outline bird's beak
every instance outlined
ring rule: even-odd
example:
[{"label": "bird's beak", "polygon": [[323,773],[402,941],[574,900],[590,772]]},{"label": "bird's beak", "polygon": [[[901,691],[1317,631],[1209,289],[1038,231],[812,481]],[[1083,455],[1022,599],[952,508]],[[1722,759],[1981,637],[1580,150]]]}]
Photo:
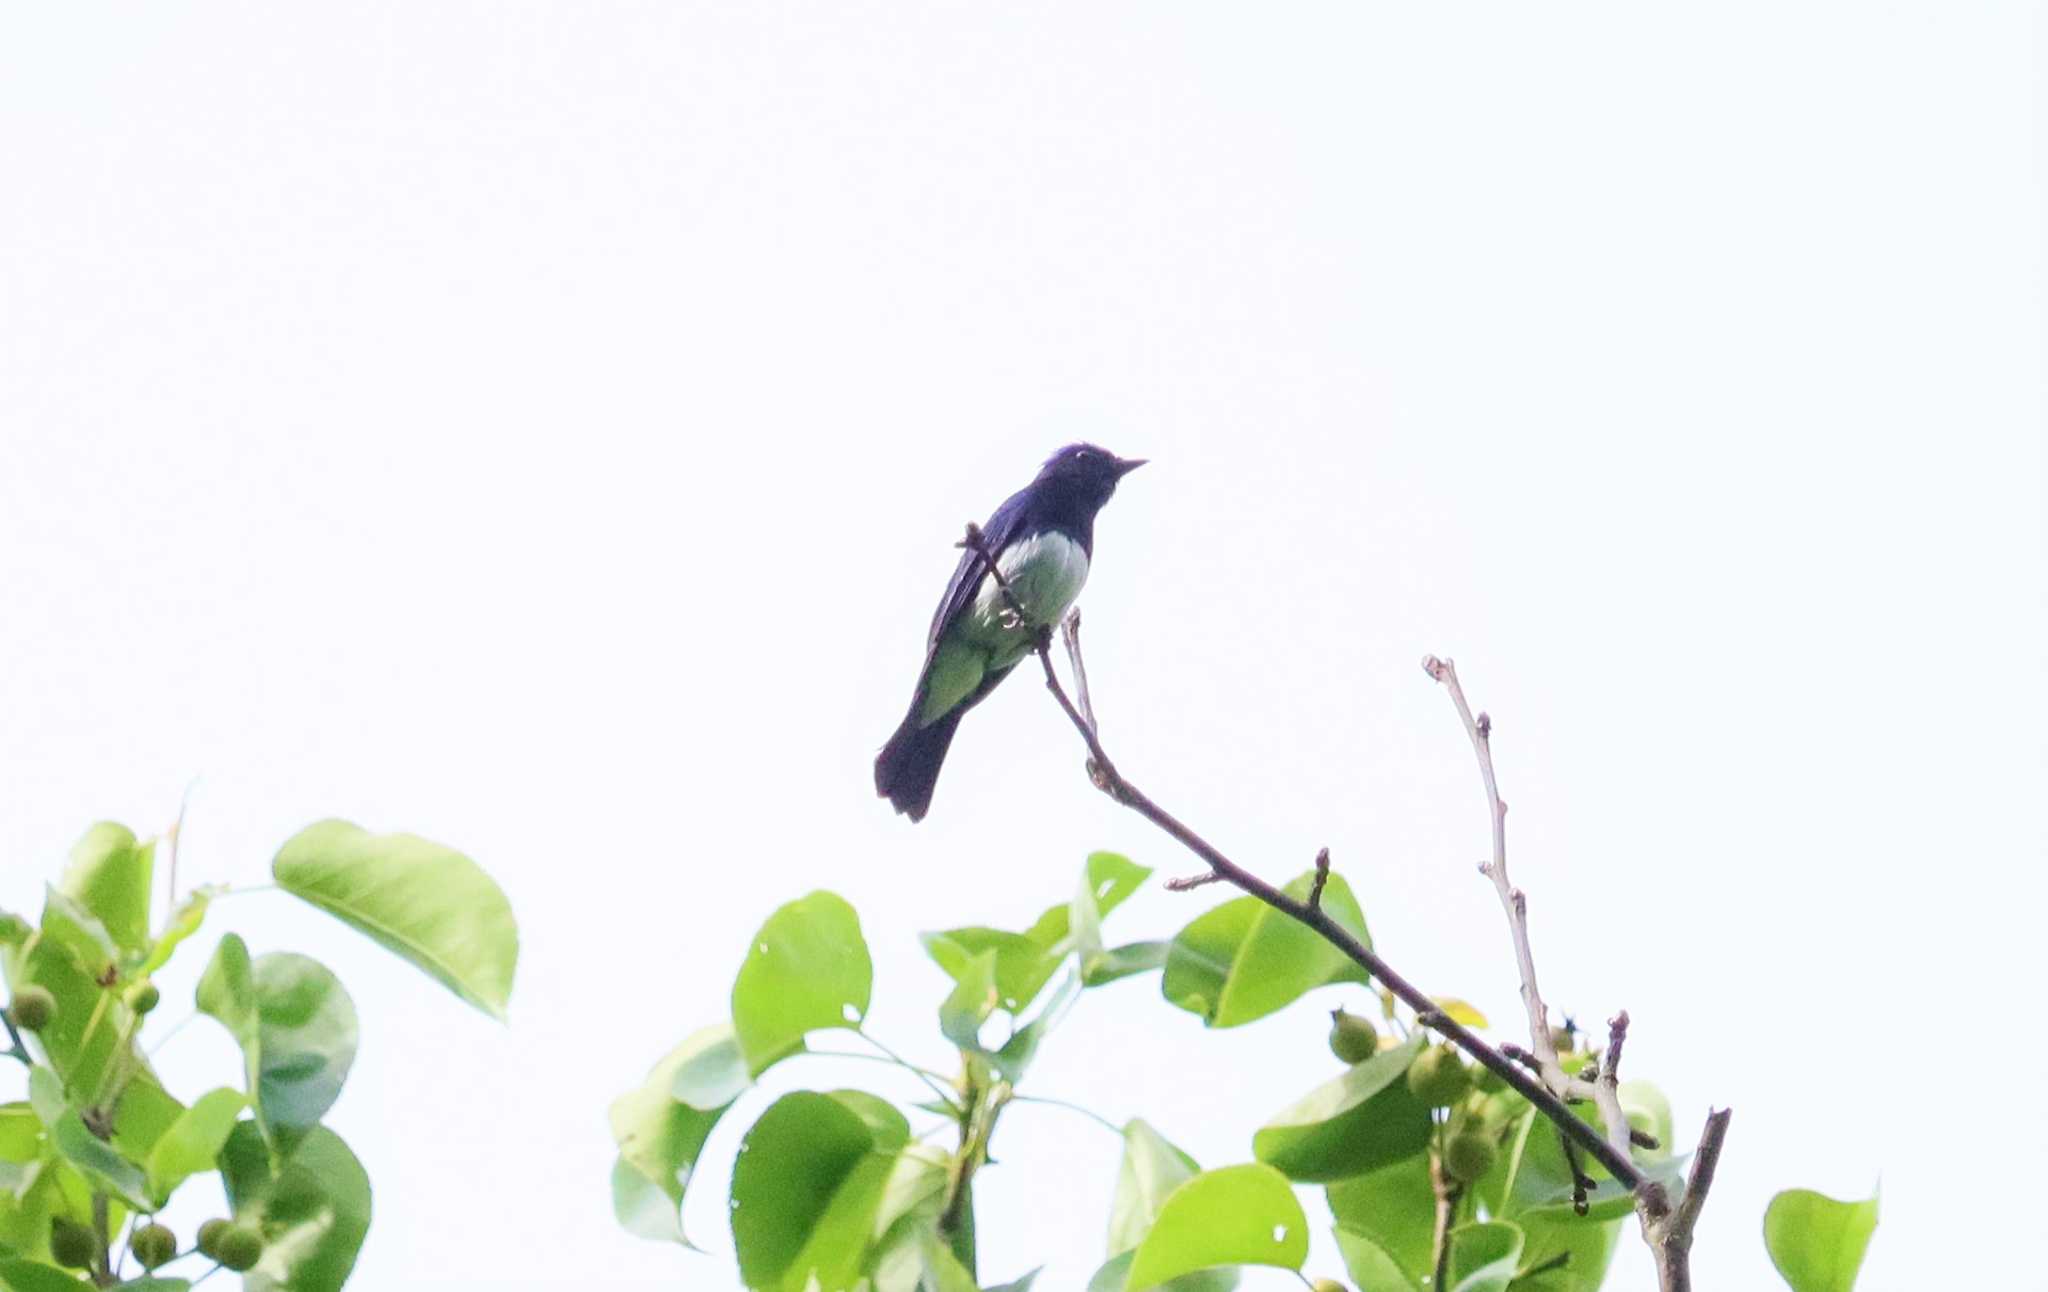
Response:
[{"label": "bird's beak", "polygon": [[1144,459],[1119,459],[1117,464],[1116,473],[1119,478],[1146,464],[1148,460]]}]

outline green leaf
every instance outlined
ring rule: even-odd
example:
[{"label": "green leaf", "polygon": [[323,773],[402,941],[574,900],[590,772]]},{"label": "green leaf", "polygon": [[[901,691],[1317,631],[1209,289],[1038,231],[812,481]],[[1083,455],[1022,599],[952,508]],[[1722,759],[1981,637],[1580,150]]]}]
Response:
[{"label": "green leaf", "polygon": [[154,842],[138,842],[133,832],[115,822],[101,822],[88,829],[71,850],[70,860],[59,887],[95,916],[118,947],[139,954],[150,946],[150,905],[154,849]]},{"label": "green leaf", "polygon": [[1109,1252],[1113,1255],[1136,1248],[1150,1230],[1170,1193],[1199,1173],[1199,1167],[1193,1158],[1167,1141],[1150,1124],[1139,1118],[1125,1124],[1123,1132],[1125,1144],[1109,1224]]},{"label": "green leaf", "polygon": [[1371,1289],[1375,1292],[1420,1292],[1425,1285],[1409,1272],[1407,1268],[1373,1238],[1340,1223],[1334,1231],[1339,1251],[1354,1282],[1362,1289]]},{"label": "green leaf", "polygon": [[1162,968],[1167,961],[1172,943],[1165,941],[1146,941],[1122,945],[1105,951],[1090,961],[1083,969],[1082,984],[1088,987],[1099,986],[1130,976]]},{"label": "green leaf", "polygon": [[961,1049],[981,1053],[980,1028],[1000,1002],[995,977],[997,954],[991,949],[976,955],[959,976],[954,989],[941,1004],[939,1014],[941,1032]]},{"label": "green leaf", "polygon": [[1065,1008],[1079,989],[1078,978],[1071,975],[1064,980],[1051,999],[1042,1006],[1031,1021],[1016,1029],[1001,1048],[988,1055],[989,1061],[1006,1080],[1015,1085],[1021,1082],[1043,1039],[1064,1015]]},{"label": "green leaf", "polygon": [[[1329,1184],[1326,1191],[1330,1209],[1339,1227],[1339,1245],[1346,1250],[1344,1233],[1370,1242],[1372,1248],[1399,1269],[1407,1286],[1419,1286],[1432,1271],[1435,1216],[1435,1202],[1427,1152],[1416,1152],[1386,1166]],[[1368,1278],[1355,1262],[1351,1264],[1354,1280],[1365,1286],[1376,1286],[1378,1278]]]},{"label": "green leaf", "polygon": [[821,1093],[800,1091],[778,1098],[747,1133],[732,1171],[731,1222],[742,1277],[749,1288],[797,1292],[841,1292],[858,1282],[897,1153],[909,1135],[899,1113],[890,1120],[872,1097],[852,1092]]},{"label": "green leaf", "polygon": [[1126,1285],[1130,1292],[1155,1287],[1183,1274],[1215,1266],[1256,1264],[1299,1270],[1309,1251],[1306,1218],[1286,1178],[1265,1164],[1250,1164],[1208,1171],[1180,1185],[1166,1199],[1155,1222],[1135,1253]]},{"label": "green leaf", "polygon": [[338,1098],[359,1045],[357,1015],[351,999],[334,974],[318,962],[294,952],[268,953],[254,960],[253,971],[258,1017],[256,1111],[267,1136],[284,1148],[318,1123]]},{"label": "green leaf", "polygon": [[[245,1052],[255,1045],[259,1021],[252,963],[245,943],[238,934],[228,933],[218,944],[195,990],[195,1003],[198,1010],[217,1019]],[[254,1087],[254,1067],[252,1063],[250,1086]]]},{"label": "green leaf", "polygon": [[1519,1267],[1524,1237],[1515,1224],[1503,1222],[1463,1224],[1450,1232],[1450,1292],[1504,1292]]},{"label": "green leaf", "polygon": [[56,887],[48,887],[45,893],[45,905],[40,928],[43,942],[66,953],[81,972],[96,983],[107,978],[118,965],[120,951],[100,919],[80,902]]},{"label": "green leaf", "polygon": [[197,1007],[222,1022],[244,1053],[246,1081],[263,1134],[276,1147],[285,1152],[333,1106],[352,1064],[358,1041],[357,1015],[352,1001],[335,976],[318,962],[295,953],[269,953],[252,962],[239,935],[224,935],[197,988]]},{"label": "green leaf", "polygon": [[1568,1208],[1523,1212],[1513,1222],[1522,1229],[1525,1240],[1519,1264],[1524,1269],[1536,1269],[1563,1255],[1564,1263],[1539,1273],[1517,1278],[1510,1286],[1511,1292],[1600,1292],[1622,1230],[1631,1222],[1621,1219],[1602,1221],[1575,1216]]},{"label": "green leaf", "polygon": [[611,1177],[614,1217],[618,1224],[630,1234],[653,1241],[677,1243],[686,1247],[694,1247],[684,1235],[678,1203],[658,1184],[621,1157],[615,1161]]},{"label": "green leaf", "polygon": [[740,1047],[754,1076],[801,1045],[808,1031],[830,1028],[857,1029],[870,1004],[873,966],[854,909],[836,894],[819,890],[779,908],[760,929],[737,976],[732,993],[732,1018]]},{"label": "green leaf", "polygon": [[1097,852],[1089,856],[1076,892],[1069,902],[1069,942],[1080,965],[1084,981],[1090,976],[1105,953],[1101,932],[1101,919],[1136,889],[1151,872],[1116,854]]},{"label": "green leaf", "polygon": [[[920,936],[928,955],[957,983],[978,955],[992,951],[996,957],[995,979],[1003,1008],[1014,1012],[1024,1010],[1056,972],[1065,955],[1022,934],[981,927],[965,927],[941,933],[927,933]],[[1061,907],[1062,937],[1066,913]]]},{"label": "green leaf", "polygon": [[[730,1026],[721,1024],[693,1034],[652,1068],[641,1087],[612,1101],[609,1123],[621,1156],[613,1178],[614,1212],[621,1225],[636,1234],[691,1246],[680,1224],[680,1208],[705,1143],[715,1125],[750,1082],[742,1065],[733,1073],[737,1049]],[[619,1170],[640,1177],[638,1182],[621,1178]],[[691,1101],[717,1101],[701,1107]]]},{"label": "green leaf", "polygon": [[[1232,1027],[1269,1015],[1313,988],[1336,982],[1366,982],[1366,972],[1311,929],[1249,896],[1230,900],[1196,918],[1173,939],[1162,980],[1162,992],[1169,1002],[1202,1016],[1210,1027]],[[1329,915],[1369,947],[1370,943],[1362,913],[1344,878],[1333,874],[1329,879],[1320,905]],[[1311,871],[1285,885],[1287,894],[1304,901],[1315,878]]]},{"label": "green leaf", "polygon": [[1420,1033],[1395,1048],[1384,1050],[1309,1093],[1254,1134],[1254,1157],[1300,1181],[1329,1181],[1365,1173],[1424,1151],[1430,1134],[1429,1111],[1409,1091],[1403,1076],[1425,1042]]},{"label": "green leaf", "polygon": [[[1525,1215],[1573,1212],[1573,1176],[1555,1126],[1514,1095],[1501,1098],[1500,1105],[1520,1109],[1506,1139],[1504,1154],[1477,1188],[1496,1216],[1520,1221]],[[1582,1164],[1596,1185],[1588,1194],[1586,1219],[1602,1223],[1633,1212],[1633,1197],[1590,1157],[1582,1155]],[[1688,1157],[1667,1155],[1636,1157],[1637,1165],[1651,1178],[1661,1182],[1676,1195]],[[1578,1112],[1589,1125],[1596,1114],[1588,1104]]]},{"label": "green leaf", "polygon": [[726,1107],[753,1083],[731,1023],[722,1023],[699,1031],[683,1043],[688,1055],[676,1069],[672,1092],[675,1098],[694,1108],[707,1111]]},{"label": "green leaf", "polygon": [[1029,1292],[1043,1267],[1029,1272],[1017,1280],[987,1289],[987,1292]]},{"label": "green leaf", "polygon": [[26,1259],[16,1258],[10,1259],[0,1258],[0,1292],[90,1292],[92,1285],[54,1267]]},{"label": "green leaf", "polygon": [[52,1069],[37,1064],[29,1073],[30,1101],[58,1156],[93,1184],[135,1210],[149,1209],[144,1173],[89,1130],[79,1113],[66,1099],[62,1081]]},{"label": "green leaf", "polygon": [[170,915],[163,931],[155,940],[146,958],[136,972],[139,976],[148,977],[167,964],[178,946],[197,932],[203,922],[212,898],[225,890],[218,886],[204,886],[191,892]]},{"label": "green leaf", "polygon": [[[1110,1220],[1108,1250],[1115,1259],[1096,1273],[1096,1278],[1121,1292],[1131,1259],[1156,1220],[1170,1194],[1200,1172],[1194,1159],[1173,1145],[1142,1119],[1132,1119],[1124,1128],[1125,1145]],[[1176,1292],[1228,1292],[1237,1285],[1238,1275],[1234,1269],[1217,1269],[1185,1274],[1166,1285]]]},{"label": "green leaf", "polygon": [[[1047,908],[1029,930],[1019,933],[975,926],[922,935],[927,953],[957,982],[976,956],[993,949],[997,955],[995,978],[1001,1007],[1015,1015],[1027,1009],[1082,938],[1093,937],[1093,951],[1100,952],[1099,921],[1129,897],[1152,872],[1114,853],[1098,852],[1089,856],[1083,870],[1082,891],[1069,901]],[[1075,909],[1084,891],[1092,903],[1092,916],[1082,916],[1092,934],[1076,928]],[[1084,977],[1089,984],[1114,980],[1114,965],[1094,971],[1100,976],[1090,979],[1084,956]],[[1118,948],[1119,952],[1136,955],[1131,948]]]},{"label": "green leaf", "polygon": [[1842,1202],[1810,1190],[1794,1189],[1778,1193],[1768,1205],[1764,1221],[1765,1245],[1777,1270],[1795,1292],[1848,1292],[1854,1285],[1878,1218],[1878,1198],[1857,1202]]},{"label": "green leaf", "polygon": [[155,1142],[146,1161],[147,1186],[155,1207],[161,1208],[177,1187],[192,1175],[213,1170],[217,1158],[241,1111],[248,1105],[243,1093],[225,1087],[208,1092],[185,1110]]},{"label": "green leaf", "polygon": [[192,1285],[190,1280],[168,1277],[145,1277],[116,1284],[113,1292],[188,1292]]},{"label": "green leaf", "polygon": [[267,1244],[259,1264],[242,1277],[245,1292],[339,1292],[354,1265],[371,1220],[371,1194],[368,1176],[342,1140],[326,1127],[315,1127],[281,1164],[274,1165],[269,1149],[253,1121],[236,1125],[221,1153],[220,1164],[229,1203],[236,1221],[257,1225]]},{"label": "green leaf", "polygon": [[279,886],[344,921],[423,970],[464,1000],[503,1021],[518,958],[518,932],[512,909],[503,892],[475,862],[457,851],[409,834],[376,835],[343,820],[327,820],[308,827],[285,843],[272,863]]}]

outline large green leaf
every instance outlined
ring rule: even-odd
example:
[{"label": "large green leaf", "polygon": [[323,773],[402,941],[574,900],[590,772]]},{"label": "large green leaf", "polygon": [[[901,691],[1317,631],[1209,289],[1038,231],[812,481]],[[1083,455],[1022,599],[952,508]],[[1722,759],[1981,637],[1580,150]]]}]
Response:
[{"label": "large green leaf", "polygon": [[[737,1063],[737,1047],[730,1024],[700,1029],[654,1066],[640,1087],[612,1101],[609,1122],[620,1153],[619,1169],[638,1180],[614,1177],[614,1205],[616,1218],[629,1232],[691,1246],[680,1223],[680,1208],[705,1143],[715,1125],[750,1082],[743,1065]],[[682,1092],[707,1106],[684,1100]]]},{"label": "large green leaf", "polygon": [[1247,1164],[1205,1172],[1180,1185],[1167,1197],[1155,1221],[1133,1258],[1125,1287],[1131,1292],[1156,1287],[1181,1275],[1215,1266],[1260,1265],[1299,1270],[1307,1255],[1309,1241],[1305,1215],[1285,1176],[1263,1164]]},{"label": "large green leaf", "polygon": [[253,964],[258,1020],[258,1081],[254,1089],[258,1116],[267,1134],[281,1146],[288,1146],[319,1122],[339,1096],[358,1047],[358,1022],[353,1002],[336,977],[320,963],[297,953],[281,952],[259,956]]},{"label": "large green leaf", "polygon": [[257,1225],[267,1243],[259,1264],[243,1276],[244,1292],[338,1292],[351,1272],[371,1220],[371,1191],[366,1173],[343,1141],[325,1126],[313,1129],[281,1164],[274,1164],[269,1148],[253,1122],[237,1124],[222,1151],[220,1164],[229,1202],[236,1221]]},{"label": "large green leaf", "polygon": [[251,961],[241,938],[231,933],[223,938],[197,988],[198,1008],[221,1021],[243,1050],[247,1087],[253,1099],[259,1125],[272,1144],[283,1152],[320,1121],[338,1097],[357,1050],[358,1028],[354,1005],[337,978],[317,961],[295,953],[270,953]]},{"label": "large green leaf", "polygon": [[285,843],[273,860],[273,874],[279,886],[346,922],[425,971],[463,999],[499,1019],[504,1019],[518,957],[518,931],[511,907],[502,890],[475,862],[457,851],[409,834],[376,835],[343,820],[327,820],[308,827]]},{"label": "large green leaf", "polygon": [[1262,1127],[1254,1136],[1254,1156],[1296,1180],[1322,1182],[1363,1174],[1424,1151],[1431,1127],[1428,1109],[1409,1091],[1403,1075],[1426,1042],[1419,1033],[1401,1045],[1382,1051],[1314,1090]]},{"label": "large green leaf", "polygon": [[247,1101],[242,1092],[222,1087],[204,1095],[182,1113],[155,1142],[145,1163],[148,1189],[155,1207],[162,1207],[176,1188],[190,1176],[213,1170],[220,1151]]},{"label": "large green leaf", "polygon": [[732,989],[732,1019],[742,1054],[755,1075],[802,1044],[808,1031],[831,1028],[857,1028],[868,1010],[872,987],[872,962],[854,909],[836,894],[819,890],[779,908],[759,929]]},{"label": "large green leaf", "polygon": [[150,905],[154,850],[154,842],[139,842],[131,830],[114,822],[102,822],[90,827],[74,846],[59,888],[94,915],[119,948],[138,955],[150,946]]},{"label": "large green leaf", "polygon": [[907,1142],[908,1130],[900,1114],[872,1097],[850,1090],[825,1094],[800,1090],[777,1099],[747,1133],[732,1171],[731,1222],[742,1277],[749,1288],[794,1292],[842,1292],[858,1283],[897,1155]]},{"label": "large green leaf", "polygon": [[1810,1190],[1794,1189],[1775,1194],[1767,1208],[1763,1227],[1766,1247],[1779,1273],[1796,1292],[1848,1292],[1854,1285],[1878,1219],[1878,1198],[1857,1202],[1842,1202]]},{"label": "large green leaf", "polygon": [[[1419,1285],[1432,1271],[1436,1198],[1431,1181],[1427,1151],[1418,1151],[1390,1164],[1329,1184],[1326,1191],[1330,1209],[1340,1229],[1339,1244],[1349,1253],[1343,1236],[1345,1232],[1366,1240],[1399,1270],[1409,1286]],[[1353,1264],[1354,1279],[1368,1286],[1375,1284]]]},{"label": "large green leaf", "polygon": [[[1167,1001],[1203,1017],[1210,1027],[1234,1027],[1273,1013],[1309,990],[1333,982],[1366,982],[1366,972],[1314,931],[1250,896],[1230,900],[1196,918],[1175,936],[1166,962],[1161,989]],[[1321,900],[1323,910],[1370,947],[1363,914],[1343,877],[1331,875]],[[1292,880],[1284,891],[1304,901],[1315,878],[1311,871]]]}]

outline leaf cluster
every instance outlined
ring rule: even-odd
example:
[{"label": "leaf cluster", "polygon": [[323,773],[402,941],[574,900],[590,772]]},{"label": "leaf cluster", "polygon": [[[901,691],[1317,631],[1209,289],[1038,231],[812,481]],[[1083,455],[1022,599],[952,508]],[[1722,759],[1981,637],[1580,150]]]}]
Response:
[{"label": "leaf cluster", "polygon": [[[157,845],[114,823],[100,823],[82,836],[36,921],[0,911],[0,967],[9,991],[8,1056],[24,1069],[24,1098],[0,1104],[0,1289],[47,1292],[91,1286],[180,1292],[215,1267],[238,1272],[255,1292],[334,1292],[348,1280],[371,1221],[371,1183],[352,1151],[323,1120],[340,1097],[356,1053],[360,1027],[355,1004],[335,975],[313,957],[288,950],[254,954],[238,932],[221,935],[198,982],[193,1007],[225,1028],[241,1052],[241,1072],[187,1102],[167,1090],[149,1061],[143,1032],[162,1000],[154,979],[233,891],[215,885],[169,896],[162,918],[153,918]],[[465,855],[410,835],[377,835],[332,819],[309,827],[282,845],[271,865],[276,885],[376,940],[491,1016],[503,1018],[517,959],[517,931],[509,904],[497,886]],[[150,1222],[176,1195],[207,1176],[218,1180],[225,1212],[182,1251],[169,1228]],[[201,1264],[194,1275],[157,1272],[194,1257]],[[134,1232],[125,1255],[115,1239],[129,1225]],[[145,1272],[123,1278],[129,1255]]]}]

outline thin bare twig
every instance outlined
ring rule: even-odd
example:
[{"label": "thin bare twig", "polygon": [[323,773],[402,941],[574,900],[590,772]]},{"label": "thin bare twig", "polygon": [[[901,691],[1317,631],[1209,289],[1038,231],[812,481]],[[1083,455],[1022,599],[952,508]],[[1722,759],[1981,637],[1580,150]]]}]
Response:
[{"label": "thin bare twig", "polygon": [[1090,729],[1099,733],[1099,723],[1093,708],[1079,641],[1081,613],[1076,607],[1068,613],[1061,626],[1062,636],[1068,655],[1071,673],[1074,677],[1077,706]]},{"label": "thin bare twig", "polygon": [[1631,1139],[1629,1125],[1613,1084],[1588,1082],[1565,1073],[1561,1064],[1538,983],[1527,925],[1527,897],[1511,883],[1507,866],[1505,823],[1508,808],[1500,795],[1490,747],[1491,721],[1486,713],[1472,714],[1452,661],[1430,655],[1422,660],[1425,671],[1446,688],[1468,733],[1476,755],[1489,810],[1492,844],[1492,859],[1481,869],[1492,881],[1509,924],[1521,980],[1521,994],[1527,1016],[1532,1050],[1546,1087],[1562,1100],[1592,1099],[1600,1113],[1608,1144],[1620,1157],[1627,1157]]},{"label": "thin bare twig", "polygon": [[1164,886],[1167,890],[1177,892],[1186,892],[1202,886],[1222,881],[1225,877],[1213,871],[1173,878],[1165,881]]},{"label": "thin bare twig", "polygon": [[[1051,661],[1050,632],[1040,629],[1036,648],[1048,689],[1088,748],[1090,780],[1114,801],[1138,813],[1187,848],[1227,882],[1318,933],[1411,1008],[1435,1030],[1497,1076],[1562,1129],[1627,1188],[1634,1189],[1645,1178],[1624,1150],[1617,1152],[1598,1132],[1574,1115],[1558,1096],[1466,1027],[1443,1013],[1431,998],[1408,981],[1321,908],[1298,901],[1236,863],[1154,801],[1119,772],[1104,749],[1098,735],[1072,702]],[[969,525],[963,545],[978,553],[1015,611],[1021,612],[979,528]]]}]

